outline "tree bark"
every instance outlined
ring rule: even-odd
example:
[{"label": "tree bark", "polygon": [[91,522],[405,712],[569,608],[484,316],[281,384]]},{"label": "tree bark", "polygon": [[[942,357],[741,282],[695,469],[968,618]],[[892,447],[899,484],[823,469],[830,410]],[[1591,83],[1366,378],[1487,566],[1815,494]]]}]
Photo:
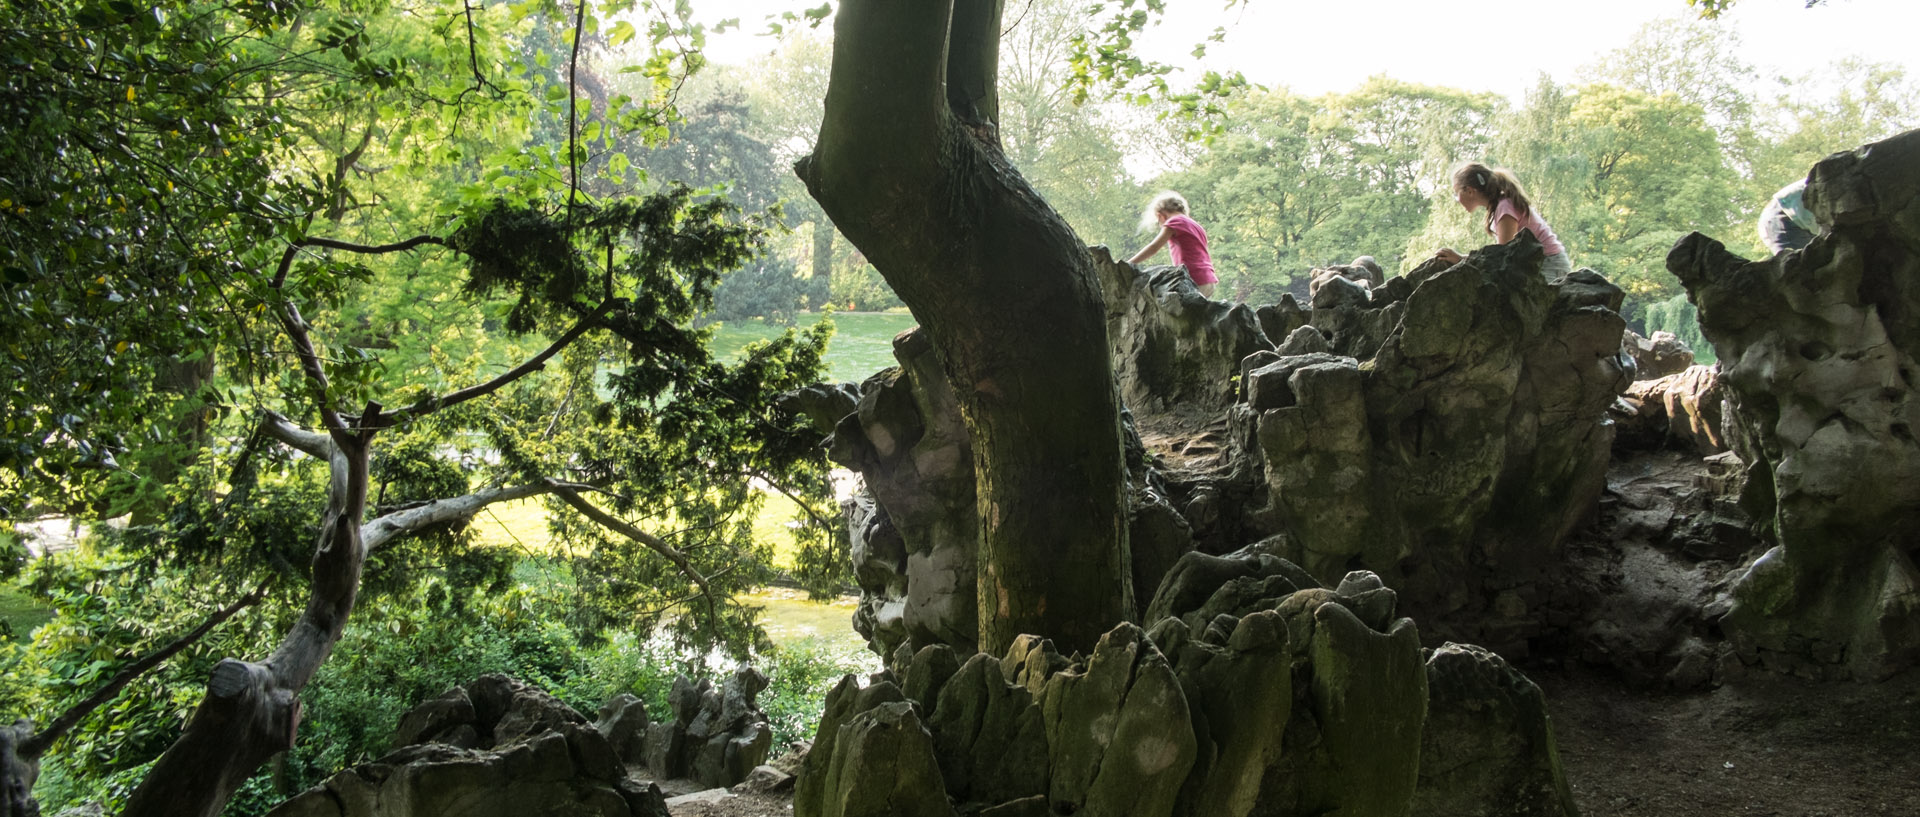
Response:
[{"label": "tree bark", "polygon": [[[371,434],[342,428],[331,432],[329,500],[314,558],[309,604],[275,652],[261,664],[226,658],[215,667],[205,697],[180,738],[160,758],[129,799],[121,817],[216,817],[236,790],[270,757],[292,745],[300,716],[299,694],[340,639],[355,601],[366,554],[360,521],[365,512]],[[378,419],[377,405],[363,415],[363,422]]]},{"label": "tree bark", "polygon": [[980,649],[998,653],[1022,632],[1054,638],[1064,650],[1091,648],[1101,633],[1132,614],[1119,409],[1097,276],[1089,254],[1072,230],[1006,162],[994,133],[1000,0],[949,0],[915,3],[845,0],[837,14],[832,72],[818,144],[796,168],[816,200],[893,286],[935,344],[973,440],[981,543],[978,579]]}]

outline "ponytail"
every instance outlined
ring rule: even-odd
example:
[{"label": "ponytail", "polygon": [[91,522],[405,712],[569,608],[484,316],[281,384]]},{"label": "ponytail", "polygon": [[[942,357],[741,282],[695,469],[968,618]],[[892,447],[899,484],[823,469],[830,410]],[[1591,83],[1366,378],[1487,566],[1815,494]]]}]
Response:
[{"label": "ponytail", "polygon": [[1531,213],[1531,202],[1512,172],[1503,168],[1491,168],[1479,162],[1469,162],[1458,168],[1453,175],[1453,186],[1456,191],[1470,189],[1481,195],[1487,203],[1487,216],[1483,226],[1488,234],[1493,234],[1494,213],[1501,201],[1510,201],[1519,217],[1523,218]]}]

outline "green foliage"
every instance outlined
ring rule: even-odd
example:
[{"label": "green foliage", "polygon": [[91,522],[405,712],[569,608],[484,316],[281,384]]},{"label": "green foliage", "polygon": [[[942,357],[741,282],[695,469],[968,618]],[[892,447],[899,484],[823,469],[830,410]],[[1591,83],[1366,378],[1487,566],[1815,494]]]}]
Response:
[{"label": "green foliage", "polygon": [[257,778],[252,786],[254,799],[238,798],[228,813],[256,813],[346,767],[371,760],[388,750],[392,732],[406,710],[486,673],[504,673],[555,693],[571,689],[579,693],[569,703],[591,715],[605,690],[579,687],[591,679],[588,664],[569,632],[541,609],[550,602],[516,589],[496,596],[460,597],[471,593],[434,580],[410,592],[366,604],[356,612],[356,622],[303,695],[305,706],[301,738],[274,775]]},{"label": "green foliage", "polygon": [[1234,284],[1236,295],[1255,302],[1271,302],[1291,288],[1302,298],[1309,269],[1346,262],[1358,255],[1372,255],[1388,270],[1404,266],[1400,254],[1427,219],[1427,191],[1441,185],[1452,162],[1477,152],[1484,124],[1497,108],[1494,98],[1376,78],[1350,93],[1307,100],[1282,90],[1249,92],[1234,97],[1224,131],[1191,169],[1160,181],[1188,196],[1197,219],[1207,227],[1216,268]]},{"label": "green foliage", "polygon": [[[1610,84],[1564,87],[1543,78],[1520,108],[1495,118],[1496,135],[1484,156],[1489,163],[1513,169],[1535,207],[1565,246],[1574,266],[1594,268],[1627,291],[1629,315],[1651,302],[1666,300],[1679,293],[1678,281],[1665,271],[1665,255],[1675,240],[1693,230],[1723,235],[1741,218],[1735,206],[1738,176],[1726,160],[1714,130],[1707,125],[1701,108],[1670,92],[1654,94]],[[1460,210],[1446,184],[1432,194],[1428,224],[1408,248],[1410,253],[1444,244],[1470,250],[1491,240],[1484,230],[1484,211],[1468,217]]]},{"label": "green foliage", "polygon": [[[83,548],[35,560],[25,577],[25,589],[55,612],[53,618],[37,631],[30,648],[13,650],[0,684],[7,712],[34,713],[42,724],[93,693],[128,662],[153,651],[196,626],[212,612],[240,595],[239,589],[204,570],[150,570],[116,554]],[[83,800],[105,799],[110,809],[137,784],[147,765],[171,742],[201,696],[207,675],[220,657],[257,651],[272,635],[272,619],[287,612],[270,598],[261,608],[243,613],[155,670],[140,677],[111,702],[95,711],[55,746],[46,761],[46,776],[37,790],[44,807],[52,811]]]},{"label": "green foliage", "polygon": [[[1167,10],[1163,0],[1101,0],[1076,7],[1086,26],[1071,35],[1064,81],[1076,104],[1086,101],[1097,91],[1142,105],[1164,102],[1168,105],[1158,116],[1187,126],[1189,136],[1216,135],[1222,126],[1218,118],[1225,114],[1229,97],[1250,86],[1240,73],[1205,72],[1190,89],[1176,90],[1168,78],[1181,69],[1174,64],[1144,59],[1133,49],[1134,41]],[[1204,56],[1208,43],[1223,41],[1226,31],[1218,27],[1190,52],[1196,58]],[[1243,0],[1229,0],[1229,7]]]},{"label": "green foliage", "polygon": [[875,658],[862,650],[850,651],[827,639],[806,638],[772,648],[756,657],[757,666],[769,677],[769,686],[759,694],[758,701],[773,726],[775,754],[794,742],[813,739],[824,707],[825,696],[842,677],[850,673],[857,674],[877,669]]},{"label": "green foliage", "polygon": [[759,260],[729,274],[715,290],[713,317],[720,320],[738,320],[756,318],[792,325],[797,314],[805,310],[810,302],[816,300],[815,280],[801,278],[790,260],[776,256],[764,256]]},{"label": "green foliage", "polygon": [[286,4],[244,15],[211,14],[202,4],[180,0],[139,6],[115,0],[68,1],[9,5],[10,21],[0,32],[0,61],[10,66],[0,84],[0,129],[9,134],[0,151],[0,287],[0,395],[0,514],[19,514],[29,502],[63,510],[90,499],[134,442],[128,437],[170,418],[183,399],[156,382],[166,362],[210,355],[212,343],[245,327],[241,305],[221,297],[248,245],[290,234],[316,203],[316,191],[297,174],[283,173],[292,123],[278,115],[294,89],[265,87],[288,79],[267,68],[299,46],[301,79],[342,69],[338,48],[298,40],[286,27],[301,6]]}]

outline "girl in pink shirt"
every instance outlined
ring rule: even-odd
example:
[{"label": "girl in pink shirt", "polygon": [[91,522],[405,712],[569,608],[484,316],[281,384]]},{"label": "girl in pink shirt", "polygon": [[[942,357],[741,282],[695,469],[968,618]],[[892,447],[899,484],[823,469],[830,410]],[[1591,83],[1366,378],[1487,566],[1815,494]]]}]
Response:
[{"label": "girl in pink shirt", "polygon": [[[1566,275],[1572,268],[1564,247],[1544,220],[1533,208],[1513,174],[1505,169],[1492,168],[1477,162],[1470,162],[1456,170],[1453,177],[1453,187],[1458,203],[1469,212],[1483,208],[1488,209],[1485,230],[1503,244],[1513,239],[1522,228],[1530,230],[1546,250],[1541,271],[1550,281]],[[1449,263],[1458,263],[1461,256],[1451,248],[1443,248],[1435,255]]]},{"label": "girl in pink shirt", "polygon": [[1210,299],[1219,281],[1211,263],[1205,230],[1187,214],[1187,201],[1177,193],[1166,191],[1154,197],[1143,214],[1141,224],[1142,232],[1158,226],[1158,233],[1150,243],[1128,259],[1129,263],[1137,265],[1158,253],[1162,247],[1168,248],[1173,264],[1185,266],[1198,291]]}]

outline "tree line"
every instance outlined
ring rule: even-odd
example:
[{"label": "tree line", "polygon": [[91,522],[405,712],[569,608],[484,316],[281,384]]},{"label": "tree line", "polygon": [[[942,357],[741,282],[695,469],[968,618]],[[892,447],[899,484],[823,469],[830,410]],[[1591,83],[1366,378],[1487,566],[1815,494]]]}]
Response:
[{"label": "tree line", "polygon": [[[1822,157],[1920,125],[1920,80],[1897,68],[1838,55],[1826,69],[1804,77],[1768,78],[1739,58],[1737,33],[1715,21],[1677,18],[1649,22],[1631,39],[1564,82],[1542,75],[1522,100],[1377,76],[1349,91],[1313,96],[1231,82],[1206,130],[1164,105],[1121,98],[1081,102],[1073,94],[1074,37],[1088,37],[1094,24],[1074,2],[1030,3],[1010,24],[1000,43],[999,134],[1010,160],[1087,243],[1124,249],[1146,240],[1135,229],[1140,205],[1158,188],[1182,191],[1207,229],[1229,298],[1265,304],[1290,291],[1303,297],[1309,270],[1371,254],[1389,270],[1408,270],[1442,246],[1475,246],[1490,240],[1452,200],[1447,173],[1461,161],[1480,160],[1514,170],[1580,266],[1593,267],[1628,291],[1627,317],[1640,330],[1691,328],[1678,285],[1664,270],[1664,253],[1678,237],[1698,229],[1755,258],[1765,254],[1751,225],[1770,196]],[[690,93],[727,101],[725,109],[694,106],[683,126],[691,142],[722,144],[710,127],[733,127],[740,153],[678,167],[693,178],[730,179],[757,198],[796,203],[786,218],[800,233],[779,242],[754,275],[756,300],[724,303],[728,316],[774,315],[826,305],[869,310],[898,304],[862,257],[819,225],[818,211],[785,172],[817,124],[829,50],[824,33],[790,33],[777,50],[748,67],[719,66],[692,81]],[[792,282],[769,288],[760,271],[776,265]],[[727,175],[730,169],[758,163],[773,172]]]}]

